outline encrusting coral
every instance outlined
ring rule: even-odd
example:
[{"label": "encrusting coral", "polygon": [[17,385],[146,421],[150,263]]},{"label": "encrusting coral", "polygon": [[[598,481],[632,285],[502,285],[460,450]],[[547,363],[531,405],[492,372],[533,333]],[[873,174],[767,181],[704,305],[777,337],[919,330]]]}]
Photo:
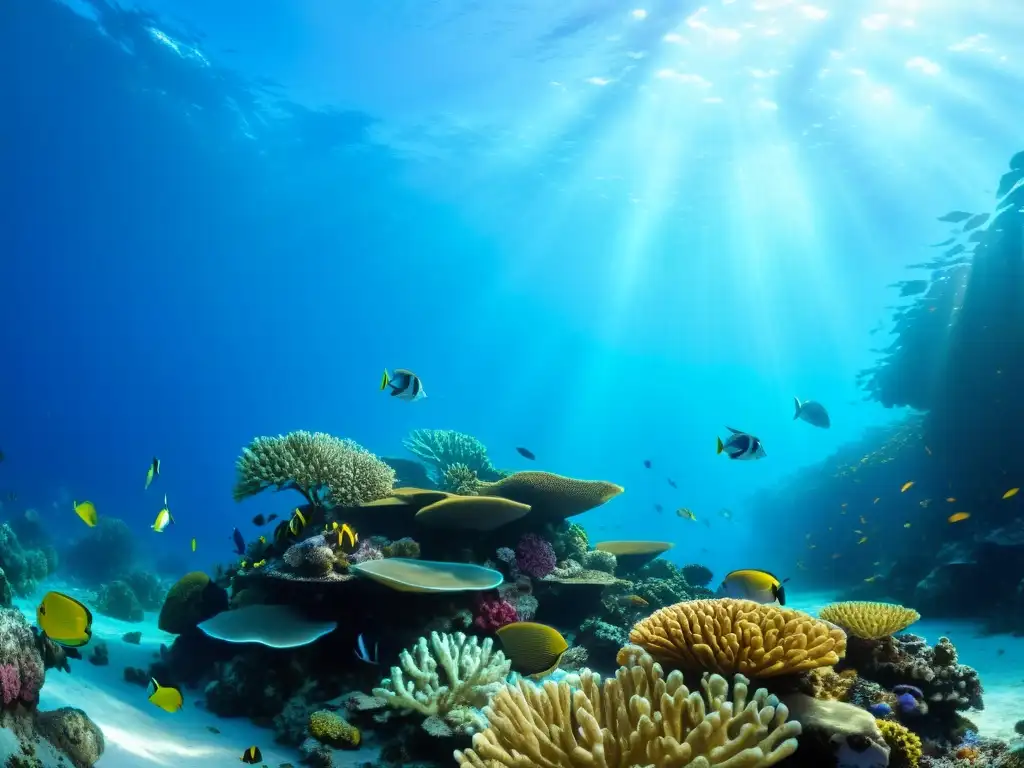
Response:
[{"label": "encrusting coral", "polygon": [[310,735],[325,744],[335,747],[358,747],[361,741],[361,732],[336,713],[328,710],[319,710],[312,713],[309,717],[308,728]]},{"label": "encrusting coral", "polygon": [[712,764],[740,768],[768,768],[795,753],[801,725],[788,719],[788,709],[764,689],[758,689],[748,701],[748,679],[735,675],[731,700],[726,678],[706,673],[700,683],[704,693],[690,692],[678,670],[666,676],[650,655],[633,648],[613,679],[605,680],[588,670],[569,680],[539,686],[523,679],[501,689],[485,710],[490,726],[473,737],[472,749],[454,752],[458,764],[472,768],[623,768],[642,766],[665,768],[711,768]]},{"label": "encrusting coral", "polygon": [[630,634],[630,642],[641,647],[661,662],[688,670],[716,672],[722,674],[742,673],[754,677],[769,677],[791,674],[836,664],[846,652],[846,636],[842,630],[799,611],[772,605],[762,605],[752,601],[721,598],[678,603],[659,610],[635,625]]},{"label": "encrusting coral", "polygon": [[255,438],[243,451],[236,463],[237,477],[233,496],[237,501],[255,495],[268,488],[299,490],[311,504],[319,506],[352,506],[384,498],[391,493],[396,475],[393,469],[354,441],[318,432],[295,431],[283,436]]},{"label": "encrusting coral", "polygon": [[922,755],[922,743],[920,738],[900,723],[887,720],[877,720],[876,723],[891,751],[889,764],[890,768],[916,768]]},{"label": "encrusting coral", "polygon": [[905,629],[920,619],[920,614],[916,611],[901,605],[877,602],[855,601],[833,603],[824,606],[819,613],[821,619],[828,621],[841,627],[851,635],[864,639],[877,639],[892,635]]},{"label": "encrusting coral", "polygon": [[487,726],[480,710],[502,686],[510,671],[510,662],[500,650],[494,650],[492,640],[488,638],[482,641],[459,632],[452,634],[432,632],[429,640],[421,636],[411,650],[405,649],[399,654],[399,666],[391,667],[391,676],[384,679],[372,693],[393,708],[417,712],[427,717],[422,726],[433,735],[470,734]]},{"label": "encrusting coral", "polygon": [[560,520],[580,514],[603,504],[622,493],[624,488],[611,482],[582,480],[540,471],[524,471],[513,474],[494,482],[481,483],[477,489],[479,495],[498,496],[531,506],[534,514]]}]

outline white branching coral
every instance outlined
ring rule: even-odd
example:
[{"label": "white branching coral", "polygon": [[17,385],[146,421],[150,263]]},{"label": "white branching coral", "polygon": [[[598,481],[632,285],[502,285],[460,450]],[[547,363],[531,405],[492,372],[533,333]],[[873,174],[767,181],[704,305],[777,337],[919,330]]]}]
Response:
[{"label": "white branching coral", "polygon": [[796,752],[801,725],[789,720],[786,706],[760,688],[747,700],[749,680],[737,673],[730,700],[728,680],[718,675],[704,674],[701,693],[688,691],[680,671],[673,671],[666,677],[650,656],[638,649],[619,670],[614,679],[604,680],[589,670],[561,682],[547,681],[542,687],[522,679],[502,689],[485,710],[490,727],[473,737],[472,749],[454,752],[459,765],[469,768],[708,768],[769,768]]},{"label": "white branching coral", "polygon": [[381,686],[373,689],[373,695],[384,700],[393,708],[420,713],[426,717],[423,726],[432,735],[471,734],[486,727],[487,722],[481,711],[495,693],[503,687],[510,670],[510,662],[500,650],[494,650],[491,639],[468,638],[461,632],[452,634],[432,632],[429,639],[421,637],[413,647],[402,651],[399,657],[399,666],[391,667],[391,676],[381,681]]},{"label": "white branching coral", "polygon": [[236,463],[237,475],[234,496],[238,501],[270,488],[279,490],[292,488],[300,491],[310,503],[331,506],[352,506],[383,498],[391,493],[395,478],[394,469],[354,441],[334,437],[328,434],[298,431],[281,436],[255,438],[243,451]]}]

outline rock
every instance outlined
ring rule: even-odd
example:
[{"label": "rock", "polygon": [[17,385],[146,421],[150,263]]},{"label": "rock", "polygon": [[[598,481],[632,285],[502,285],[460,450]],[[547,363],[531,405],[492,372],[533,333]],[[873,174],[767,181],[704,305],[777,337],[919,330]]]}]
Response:
[{"label": "rock", "polygon": [[88,717],[82,710],[69,707],[65,707],[48,712],[39,712],[36,719],[36,731],[67,756],[76,768],[91,768],[99,759],[104,751],[105,745],[102,731]]},{"label": "rock", "polygon": [[109,664],[109,652],[107,644],[101,640],[96,640],[91,647],[91,652],[87,660],[92,664],[98,666],[105,666]]},{"label": "rock", "polygon": [[886,768],[889,763],[889,750],[872,714],[851,704],[839,701],[816,699],[805,694],[795,693],[781,698],[790,711],[790,719],[800,721],[802,728],[799,748],[794,758],[794,766],[805,766],[817,768],[829,768],[833,766],[855,766],[859,768]]}]

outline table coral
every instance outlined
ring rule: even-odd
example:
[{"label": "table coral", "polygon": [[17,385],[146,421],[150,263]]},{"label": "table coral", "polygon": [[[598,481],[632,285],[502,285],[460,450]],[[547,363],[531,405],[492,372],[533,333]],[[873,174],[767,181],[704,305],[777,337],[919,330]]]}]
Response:
[{"label": "table coral", "polygon": [[838,625],[855,637],[866,639],[877,639],[891,635],[904,630],[920,618],[920,614],[915,610],[896,604],[860,601],[849,601],[828,604],[819,611],[820,618]]},{"label": "table coral", "polygon": [[735,675],[731,700],[726,678],[706,674],[701,682],[702,692],[690,692],[678,670],[666,675],[649,654],[634,651],[613,678],[606,680],[588,670],[570,680],[540,686],[523,679],[502,688],[485,711],[491,726],[473,737],[472,749],[454,752],[459,765],[471,768],[629,768],[636,765],[664,768],[708,768],[717,763],[742,768],[767,768],[795,753],[801,724],[788,720],[787,708],[761,688],[748,699],[748,679]]},{"label": "table coral", "polygon": [[541,516],[556,520],[562,520],[577,515],[604,504],[624,491],[622,487],[611,482],[582,480],[540,471],[525,471],[515,473],[495,482],[481,483],[477,490],[480,495],[498,496],[531,506],[534,516]]},{"label": "table coral", "polygon": [[412,649],[404,649],[399,656],[399,665],[391,668],[391,676],[381,681],[381,685],[373,690],[373,695],[385,700],[392,708],[416,712],[425,716],[423,727],[433,734],[472,733],[486,726],[486,721],[479,711],[502,686],[510,671],[510,662],[500,650],[495,650],[491,639],[468,638],[461,632],[452,634],[432,632],[429,640],[421,636]]},{"label": "table coral", "polygon": [[742,673],[755,677],[768,677],[791,674],[836,664],[846,652],[846,636],[842,630],[799,611],[773,605],[762,605],[752,601],[722,598],[679,603],[660,609],[634,626],[630,634],[630,642],[641,647],[662,662],[688,670],[716,672],[722,674]]},{"label": "table coral", "polygon": [[234,492],[235,499],[239,500],[255,495],[268,488],[299,490],[311,504],[322,506],[352,506],[384,498],[391,493],[396,475],[393,469],[354,441],[318,432],[295,431],[283,436],[255,438],[244,450],[236,462],[237,477]]}]

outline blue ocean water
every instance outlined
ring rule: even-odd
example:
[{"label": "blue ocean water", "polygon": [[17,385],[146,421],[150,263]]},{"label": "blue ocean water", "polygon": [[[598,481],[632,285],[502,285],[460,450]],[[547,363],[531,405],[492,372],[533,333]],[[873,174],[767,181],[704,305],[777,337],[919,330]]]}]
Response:
[{"label": "blue ocean water", "polygon": [[[840,563],[799,571],[802,532],[820,528],[821,509],[801,507],[760,515],[756,501],[869,431],[907,416],[867,398],[855,374],[876,364],[902,300],[894,287],[947,231],[935,218],[949,209],[989,210],[996,179],[1020,144],[1021,12],[986,2],[737,0],[733,2],[387,3],[6,0],[1,9],[0,260],[0,485],[6,514],[34,508],[62,545],[82,533],[72,502],[91,499],[101,514],[126,520],[152,568],[209,569],[233,559],[231,529],[258,536],[249,519],[282,506],[264,495],[238,504],[231,498],[235,459],[251,438],[307,428],[351,438],[380,456],[410,458],[401,441],[414,428],[454,429],[480,438],[497,466],[614,481],[627,492],[579,519],[594,539],[665,539],[675,563],[703,562],[718,574],[752,564],[792,578],[804,590],[846,580]],[[378,391],[381,372],[399,367],[417,372],[429,396],[418,403],[397,402]],[[762,439],[767,459],[733,463],[714,451],[731,426]],[[793,419],[793,396],[827,404],[833,425],[825,431]],[[165,492],[176,523],[159,537],[150,530]],[[144,491],[145,471],[155,455],[163,464],[159,486]]]}]

